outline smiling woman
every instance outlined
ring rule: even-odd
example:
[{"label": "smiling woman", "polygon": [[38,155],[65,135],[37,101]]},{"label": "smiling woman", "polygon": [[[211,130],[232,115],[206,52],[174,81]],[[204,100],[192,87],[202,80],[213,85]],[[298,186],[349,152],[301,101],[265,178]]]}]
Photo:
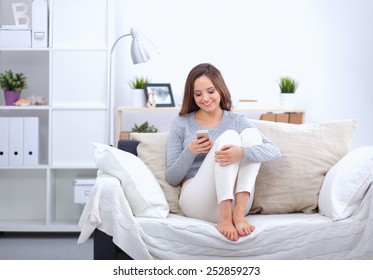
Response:
[{"label": "smiling woman", "polygon": [[[236,241],[240,237],[248,235],[254,231],[255,227],[246,221],[245,217],[252,206],[255,181],[261,162],[273,160],[280,157],[279,149],[267,138],[243,115],[231,112],[232,105],[230,93],[220,72],[215,66],[205,63],[196,66],[190,71],[186,81],[182,107],[178,117],[172,123],[167,150],[167,165],[166,178],[169,184],[175,186],[182,184],[181,194],[179,202],[181,209],[186,216],[209,221],[217,224],[217,228],[221,234],[231,241]],[[195,137],[201,129],[207,130],[209,137]]]}]

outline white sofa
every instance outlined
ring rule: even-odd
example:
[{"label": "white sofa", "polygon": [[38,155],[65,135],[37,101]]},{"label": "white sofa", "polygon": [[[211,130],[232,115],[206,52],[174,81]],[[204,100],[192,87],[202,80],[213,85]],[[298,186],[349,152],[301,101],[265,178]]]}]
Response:
[{"label": "white sofa", "polygon": [[[256,183],[256,189],[252,213],[246,217],[256,228],[255,232],[234,242],[227,240],[216,229],[214,224],[183,216],[178,205],[179,187],[170,187],[165,180],[165,174],[167,133],[147,134],[131,134],[132,138],[138,142],[127,142],[137,145],[138,158],[131,154],[103,144],[94,143],[96,162],[99,169],[95,186],[81,216],[80,225],[82,229],[78,243],[84,243],[95,230],[109,237],[117,249],[134,259],[338,259],[373,259],[373,187],[373,146],[360,147],[350,151],[350,144],[356,121],[350,120],[335,121],[326,123],[298,125],[252,120],[256,126],[280,148],[282,155],[280,160],[262,164]],[[106,250],[106,245],[100,244],[100,238],[95,239],[95,247]]]}]

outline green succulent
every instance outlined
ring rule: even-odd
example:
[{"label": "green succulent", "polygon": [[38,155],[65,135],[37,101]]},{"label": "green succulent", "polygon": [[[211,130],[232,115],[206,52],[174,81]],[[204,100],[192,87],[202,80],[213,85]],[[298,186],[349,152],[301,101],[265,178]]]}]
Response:
[{"label": "green succulent", "polygon": [[150,83],[150,80],[146,77],[142,77],[142,76],[140,77],[135,77],[131,80],[128,83],[132,89],[144,89],[144,85]]},{"label": "green succulent", "polygon": [[5,91],[14,91],[18,92],[28,87],[26,80],[26,76],[22,73],[16,73],[14,74],[12,70],[8,70],[3,73],[0,73],[0,87]]},{"label": "green succulent", "polygon": [[285,77],[280,77],[280,82],[279,80],[278,84],[280,88],[281,93],[295,93],[298,87],[298,82],[294,79],[288,76],[283,76]]}]

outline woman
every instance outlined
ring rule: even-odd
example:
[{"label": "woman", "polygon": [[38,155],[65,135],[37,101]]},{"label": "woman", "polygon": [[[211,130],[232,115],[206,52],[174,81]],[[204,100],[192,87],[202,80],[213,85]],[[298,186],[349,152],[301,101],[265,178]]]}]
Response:
[{"label": "woman", "polygon": [[[182,107],[178,117],[172,122],[167,150],[167,168],[166,177],[168,182],[173,186],[182,185],[181,194],[179,201],[181,209],[186,216],[206,220],[217,224],[217,228],[227,239],[235,241],[241,236],[249,235],[255,228],[245,218],[251,207],[253,199],[255,182],[261,162],[280,159],[280,151],[272,142],[259,132],[246,116],[231,112],[232,103],[229,91],[219,70],[210,64],[199,64],[192,69],[187,77]],[[208,130],[209,136],[197,137],[196,132],[201,129]]]}]

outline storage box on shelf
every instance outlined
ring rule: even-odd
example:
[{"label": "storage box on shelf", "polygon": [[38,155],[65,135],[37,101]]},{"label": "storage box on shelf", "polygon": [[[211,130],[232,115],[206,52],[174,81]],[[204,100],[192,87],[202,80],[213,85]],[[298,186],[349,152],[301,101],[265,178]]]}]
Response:
[{"label": "storage box on shelf", "polygon": [[11,2],[2,0],[0,3],[0,28],[0,48],[16,48],[20,49],[25,48],[44,48],[48,47],[48,0],[35,0],[17,3],[9,3]]},{"label": "storage box on shelf", "polygon": [[31,29],[29,26],[21,25],[22,26],[16,25],[4,25],[0,26],[0,48],[30,48],[31,46]]},{"label": "storage box on shelf", "polygon": [[78,176],[74,181],[74,203],[79,204],[84,204],[86,203],[95,183],[95,177],[84,177]]}]

